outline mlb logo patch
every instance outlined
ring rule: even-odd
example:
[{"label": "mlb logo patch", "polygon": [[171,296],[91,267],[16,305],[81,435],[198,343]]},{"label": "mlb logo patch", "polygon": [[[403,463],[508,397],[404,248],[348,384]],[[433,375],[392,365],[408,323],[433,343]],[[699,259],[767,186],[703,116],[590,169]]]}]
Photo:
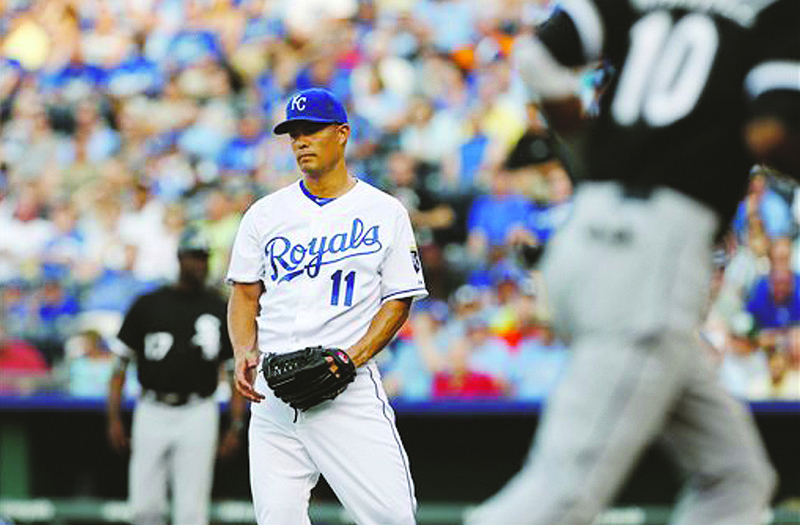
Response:
[{"label": "mlb logo patch", "polygon": [[421,270],[421,262],[418,251],[417,251],[416,247],[412,247],[410,251],[412,262],[414,268],[416,273],[419,273]]}]

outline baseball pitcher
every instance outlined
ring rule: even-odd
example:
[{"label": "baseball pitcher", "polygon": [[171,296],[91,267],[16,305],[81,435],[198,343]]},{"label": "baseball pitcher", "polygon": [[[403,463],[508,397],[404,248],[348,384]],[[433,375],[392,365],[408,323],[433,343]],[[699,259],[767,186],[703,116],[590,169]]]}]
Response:
[{"label": "baseball pitcher", "polygon": [[412,300],[427,294],[408,213],[396,199],[355,178],[347,170],[343,156],[350,131],[343,105],[327,90],[314,88],[296,93],[288,102],[285,119],[273,132],[289,136],[303,179],[256,201],[243,217],[233,248],[227,280],[234,284],[227,317],[234,350],[237,389],[253,402],[249,433],[250,477],[258,524],[307,524],[309,494],[321,473],[347,510],[361,524],[413,524],[416,505],[409,465],[373,356],[389,342],[407,318]]}]

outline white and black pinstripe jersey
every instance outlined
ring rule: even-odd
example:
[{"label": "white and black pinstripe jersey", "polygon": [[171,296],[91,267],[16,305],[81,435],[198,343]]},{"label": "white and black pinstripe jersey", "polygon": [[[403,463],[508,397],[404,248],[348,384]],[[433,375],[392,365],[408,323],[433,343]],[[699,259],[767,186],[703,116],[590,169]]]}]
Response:
[{"label": "white and black pinstripe jersey", "polygon": [[667,185],[711,206],[727,220],[743,195],[752,159],[748,158],[742,138],[743,125],[753,116],[774,115],[796,129],[800,128],[800,0],[565,0],[558,5],[552,17],[538,29],[538,36],[554,57],[565,66],[579,66],[605,59],[617,70],[601,102],[600,117],[591,124],[586,153],[586,178],[597,180],[619,180],[635,186]]}]

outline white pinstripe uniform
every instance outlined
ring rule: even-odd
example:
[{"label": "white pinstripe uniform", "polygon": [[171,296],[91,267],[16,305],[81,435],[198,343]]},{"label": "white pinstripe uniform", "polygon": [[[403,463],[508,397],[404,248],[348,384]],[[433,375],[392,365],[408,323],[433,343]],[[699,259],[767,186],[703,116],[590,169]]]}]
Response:
[{"label": "white pinstripe uniform", "polygon": [[[258,344],[261,352],[286,352],[314,345],[348,348],[365,334],[373,317],[386,300],[427,296],[409,217],[399,201],[362,181],[336,200],[320,200],[309,194],[300,181],[258,200],[245,214],[234,244],[228,279],[233,282],[262,282],[266,288],[261,297],[258,321]],[[394,414],[383,389],[377,368],[371,361],[359,368],[355,381],[336,399],[299,413],[273,395],[260,372],[254,387],[267,398],[253,406],[249,433],[250,445],[251,483],[258,523],[308,523],[308,495],[321,472],[344,506],[360,524],[413,524],[416,504],[408,460],[395,425]]]}]

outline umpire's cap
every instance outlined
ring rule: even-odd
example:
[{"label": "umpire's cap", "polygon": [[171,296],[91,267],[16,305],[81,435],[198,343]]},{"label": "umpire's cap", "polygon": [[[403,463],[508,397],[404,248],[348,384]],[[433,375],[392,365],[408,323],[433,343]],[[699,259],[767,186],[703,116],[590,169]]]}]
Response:
[{"label": "umpire's cap", "polygon": [[203,254],[208,255],[211,249],[208,237],[198,228],[194,226],[188,226],[182,233],[179,241],[178,250],[179,255],[190,253],[191,254]]},{"label": "umpire's cap", "polygon": [[346,111],[342,104],[331,91],[321,88],[309,88],[293,95],[287,104],[286,111],[286,119],[274,127],[273,132],[277,134],[285,134],[289,132],[290,124],[297,121],[306,121],[322,123],[348,123]]}]

